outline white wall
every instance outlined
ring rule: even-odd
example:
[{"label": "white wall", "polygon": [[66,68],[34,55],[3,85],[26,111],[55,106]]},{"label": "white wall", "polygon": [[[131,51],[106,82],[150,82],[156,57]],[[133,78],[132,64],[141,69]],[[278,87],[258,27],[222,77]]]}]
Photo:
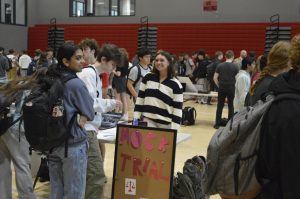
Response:
[{"label": "white wall", "polygon": [[278,13],[281,17],[281,22],[294,22],[299,21],[300,15],[300,0],[218,0],[218,12],[203,12],[203,0],[136,0],[136,16],[132,17],[127,16],[117,17],[93,17],[71,18],[69,16],[69,0],[37,0],[37,19],[36,23],[41,24],[48,24],[51,17],[56,17],[58,23],[75,23],[79,24],[84,23],[98,23],[102,24],[113,23],[138,23],[141,16],[149,16],[150,22],[153,23],[187,23],[210,22],[268,22],[271,15]]},{"label": "white wall", "polygon": [[37,6],[37,2],[41,1],[39,0],[26,0],[28,1],[27,18],[28,22],[28,26],[32,26],[36,24],[37,24],[38,18],[40,17],[40,13],[43,13],[41,12],[40,12]]},{"label": "white wall", "polygon": [[[26,26],[20,26],[12,25],[0,24],[0,46],[2,46],[6,49],[15,48],[13,49],[20,50],[27,49],[28,37],[28,27]],[[38,0],[28,0],[28,25],[31,25],[36,24],[37,18],[38,18],[36,6],[36,1],[40,1]],[[18,21],[22,21],[20,17],[18,20],[18,16],[16,19],[18,23]],[[24,14],[20,12],[19,14]],[[16,0],[19,1],[21,0]]]},{"label": "white wall", "polygon": [[21,1],[16,1],[16,24],[25,24],[25,1],[23,0]]},{"label": "white wall", "polygon": [[[300,18],[300,0],[218,0],[218,12],[203,12],[202,9],[203,0],[136,0],[136,16],[132,17],[128,16],[116,17],[87,17],[75,18],[69,17],[69,0],[28,0],[28,26],[32,26],[36,24],[48,24],[52,17],[57,17],[57,23],[95,24],[132,23],[138,23],[141,16],[149,16],[150,23],[188,23],[211,22],[268,22],[270,16],[274,14],[279,13],[281,17],[281,22],[297,22]],[[19,50],[27,48],[27,27],[10,25],[0,24],[0,46],[4,46],[6,49],[15,48]]]},{"label": "white wall", "polygon": [[4,24],[0,24],[0,46],[4,47],[7,50],[13,48],[17,50],[20,50],[27,49],[27,27],[21,26],[8,25]]}]

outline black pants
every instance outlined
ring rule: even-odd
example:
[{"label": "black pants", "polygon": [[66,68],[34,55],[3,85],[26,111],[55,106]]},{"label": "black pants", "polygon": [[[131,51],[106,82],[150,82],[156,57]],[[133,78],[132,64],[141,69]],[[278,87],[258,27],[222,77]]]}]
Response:
[{"label": "black pants", "polygon": [[[210,85],[209,84],[210,90],[211,91],[217,91],[217,87],[214,82],[213,80],[208,80]],[[207,102],[207,104],[210,104],[211,102],[212,97],[208,97]]]},{"label": "black pants", "polygon": [[220,126],[221,122],[223,108],[224,106],[225,100],[227,97],[228,105],[228,120],[233,116],[234,112],[233,102],[235,93],[235,89],[234,85],[230,86],[220,86],[218,92],[218,101],[216,115],[216,119],[215,124]]}]

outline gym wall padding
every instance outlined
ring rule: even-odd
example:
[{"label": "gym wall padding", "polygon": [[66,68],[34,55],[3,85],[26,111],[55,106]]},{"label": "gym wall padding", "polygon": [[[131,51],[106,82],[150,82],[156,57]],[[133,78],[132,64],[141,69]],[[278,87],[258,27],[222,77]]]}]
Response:
[{"label": "gym wall padding", "polygon": [[[158,44],[157,49],[162,49],[168,51],[177,55],[181,52],[186,52],[190,53],[203,48],[211,57],[217,49],[224,52],[229,49],[233,49],[237,57],[241,49],[245,49],[249,51],[255,51],[257,55],[264,53],[265,37],[265,31],[269,24],[270,23],[179,23],[165,24],[162,23],[158,24],[149,24],[149,26],[158,28],[158,35],[157,40]],[[76,44],[82,39],[86,37],[95,38],[99,44],[106,43],[113,43],[128,50],[130,58],[133,57],[136,51],[138,43],[138,32],[139,24],[58,24],[58,27],[63,27],[65,30],[65,40],[73,40]],[[47,47],[48,25],[36,25],[28,28],[28,46],[29,52],[31,56],[36,48],[44,49]],[[291,26],[292,37],[300,32],[300,23],[280,23],[280,26]]]}]

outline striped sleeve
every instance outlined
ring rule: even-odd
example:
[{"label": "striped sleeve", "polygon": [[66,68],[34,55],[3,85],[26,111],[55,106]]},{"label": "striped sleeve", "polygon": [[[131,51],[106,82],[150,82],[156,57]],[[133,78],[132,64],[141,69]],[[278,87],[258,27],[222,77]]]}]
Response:
[{"label": "striped sleeve", "polygon": [[183,98],[183,93],[182,86],[178,80],[174,78],[172,79],[167,79],[161,83],[158,77],[153,74],[147,74],[144,78],[141,84],[138,96],[135,107],[134,114],[134,118],[140,118],[142,115],[151,119],[163,122],[171,122],[171,129],[178,129],[181,123]]},{"label": "striped sleeve", "polygon": [[181,124],[182,116],[183,98],[183,91],[181,83],[176,79],[173,80],[178,84],[176,84],[177,86],[173,88],[173,95],[174,93],[173,100],[173,105],[172,103],[173,108],[172,119],[171,128],[179,130],[180,124]]}]

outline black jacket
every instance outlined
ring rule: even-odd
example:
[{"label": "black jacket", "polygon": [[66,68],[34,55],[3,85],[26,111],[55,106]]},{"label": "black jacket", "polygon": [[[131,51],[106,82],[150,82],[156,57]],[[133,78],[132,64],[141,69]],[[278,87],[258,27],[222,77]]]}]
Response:
[{"label": "black jacket", "polygon": [[[261,136],[260,146],[256,170],[258,179],[265,178],[271,180],[271,183],[267,184],[263,189],[262,195],[265,196],[261,198],[274,199],[294,199],[300,197],[300,100],[292,99],[275,102],[273,103],[263,122]],[[280,75],[274,79],[269,88],[275,95],[286,93],[291,93],[300,94],[300,74],[297,74],[293,69],[287,73]]]},{"label": "black jacket", "polygon": [[201,78],[206,78],[207,74],[207,64],[208,66],[211,62],[207,60],[201,60],[196,63],[198,63],[197,66],[193,72],[193,80],[195,80]]},{"label": "black jacket", "polygon": [[276,78],[270,75],[268,75],[261,80],[262,81],[257,82],[258,85],[256,87],[252,96],[248,93],[245,102],[245,106],[252,106],[256,104],[259,100],[261,100],[265,99],[266,96],[270,93],[269,88],[272,82],[272,81]]},{"label": "black jacket", "polygon": [[212,62],[206,66],[207,70],[207,78],[209,81],[213,81],[214,74],[219,63],[220,64],[221,62],[222,61],[217,58],[216,57],[213,61],[212,59]]}]

